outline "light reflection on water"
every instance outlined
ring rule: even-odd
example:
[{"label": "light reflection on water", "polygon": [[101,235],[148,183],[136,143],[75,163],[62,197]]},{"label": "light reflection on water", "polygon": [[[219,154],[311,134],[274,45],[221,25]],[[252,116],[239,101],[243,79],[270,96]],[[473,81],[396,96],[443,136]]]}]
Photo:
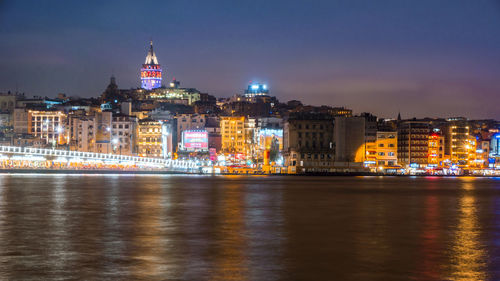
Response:
[{"label": "light reflection on water", "polygon": [[452,258],[451,265],[452,271],[449,279],[454,280],[478,280],[476,281],[486,280],[487,276],[486,271],[486,257],[484,247],[481,242],[481,228],[478,221],[477,214],[477,205],[475,196],[470,193],[475,187],[472,182],[465,182],[462,184],[464,192],[459,202],[459,220],[456,229],[455,239],[452,251]]},{"label": "light reflection on water", "polygon": [[156,176],[0,175],[0,280],[39,279],[61,280],[69,277],[77,279],[188,280],[330,280],[334,277],[339,280],[493,280],[500,272],[499,220],[500,183],[499,179],[444,178],[336,177],[332,178],[302,177],[247,177],[243,176],[221,177]]}]

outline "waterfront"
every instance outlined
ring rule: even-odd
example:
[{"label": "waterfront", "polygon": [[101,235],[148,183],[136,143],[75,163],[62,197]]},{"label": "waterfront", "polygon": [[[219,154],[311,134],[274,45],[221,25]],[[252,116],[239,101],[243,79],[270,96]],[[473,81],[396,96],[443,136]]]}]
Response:
[{"label": "waterfront", "polygon": [[311,177],[143,175],[47,175],[13,174],[0,176],[0,280],[73,279],[224,280],[500,280],[500,178],[376,177]]}]

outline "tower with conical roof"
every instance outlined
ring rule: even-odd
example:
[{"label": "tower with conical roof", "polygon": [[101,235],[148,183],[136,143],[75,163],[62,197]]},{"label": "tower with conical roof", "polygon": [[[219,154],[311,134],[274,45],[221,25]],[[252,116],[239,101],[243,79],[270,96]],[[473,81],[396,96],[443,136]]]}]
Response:
[{"label": "tower with conical roof", "polygon": [[150,44],[150,48],[146,57],[145,63],[142,65],[141,72],[141,87],[144,89],[149,90],[161,87],[162,75],[162,70],[160,64],[159,64],[155,53],[153,50],[153,44],[151,40]]}]

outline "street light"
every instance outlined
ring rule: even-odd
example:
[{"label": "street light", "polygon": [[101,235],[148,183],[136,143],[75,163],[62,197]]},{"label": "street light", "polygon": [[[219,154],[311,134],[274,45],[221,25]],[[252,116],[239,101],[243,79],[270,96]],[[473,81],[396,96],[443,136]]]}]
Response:
[{"label": "street light", "polygon": [[[116,146],[119,142],[118,138],[114,138],[112,141],[112,143]],[[120,142],[119,151],[119,152],[121,156],[121,152],[122,146]]]}]

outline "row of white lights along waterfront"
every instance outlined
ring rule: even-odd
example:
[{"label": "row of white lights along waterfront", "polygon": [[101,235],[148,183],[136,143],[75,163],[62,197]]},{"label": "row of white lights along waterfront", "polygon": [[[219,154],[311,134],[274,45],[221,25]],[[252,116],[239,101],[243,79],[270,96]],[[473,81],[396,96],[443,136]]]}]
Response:
[{"label": "row of white lights along waterfront", "polygon": [[[82,161],[94,161],[98,160],[103,161],[114,161],[122,163],[133,163],[148,166],[160,168],[187,169],[193,169],[201,167],[205,165],[210,165],[210,163],[198,160],[182,159],[171,159],[153,158],[133,156],[86,152],[60,150],[24,147],[8,146],[0,146],[0,153],[14,155],[8,159],[19,160],[19,155],[25,156],[24,160],[42,161],[47,160],[47,156],[51,157],[80,159]],[[7,155],[3,155],[2,159],[7,159]]]}]

